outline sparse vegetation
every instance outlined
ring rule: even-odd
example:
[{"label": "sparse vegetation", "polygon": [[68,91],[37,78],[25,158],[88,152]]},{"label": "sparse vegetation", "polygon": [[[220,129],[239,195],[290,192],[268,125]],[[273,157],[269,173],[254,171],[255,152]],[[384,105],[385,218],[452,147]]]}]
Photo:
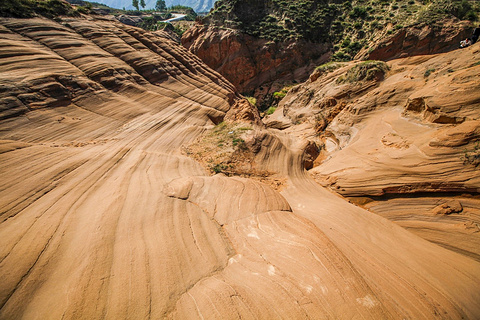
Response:
[{"label": "sparse vegetation", "polygon": [[345,75],[338,78],[336,83],[352,83],[365,80],[365,81],[369,81],[377,79],[382,78],[389,69],[389,68],[385,62],[372,60],[373,61],[368,61],[360,62],[350,69],[349,69]]},{"label": "sparse vegetation", "polygon": [[214,174],[220,173],[233,174],[239,170],[246,169],[241,166],[250,161],[250,156],[245,141],[242,136],[253,129],[250,127],[235,125],[222,122],[216,126],[207,134],[184,150],[186,154],[191,156],[200,162],[205,164],[208,169]]},{"label": "sparse vegetation", "polygon": [[257,37],[267,39],[273,42],[285,42],[302,39],[316,43],[331,43],[334,53],[331,61],[349,61],[363,48],[373,36],[377,36],[379,31],[389,22],[394,26],[386,35],[392,35],[403,28],[420,23],[435,24],[447,17],[454,17],[460,19],[477,20],[480,10],[480,2],[473,0],[433,0],[425,1],[403,0],[388,1],[378,0],[327,0],[323,1],[303,0],[293,1],[283,0],[261,1],[247,1],[217,0],[214,8],[207,17],[203,19],[204,23],[230,28],[240,29],[244,33]]},{"label": "sparse vegetation", "polygon": [[[183,153],[194,159],[204,166],[211,174],[217,174],[221,173],[230,176],[239,176],[252,178],[258,180],[271,186],[275,189],[280,190],[286,182],[285,178],[280,176],[276,173],[256,168],[254,158],[258,149],[261,144],[261,140],[256,140],[254,128],[245,125],[222,122],[207,132],[193,143],[183,148]],[[247,138],[249,142],[246,142]]]},{"label": "sparse vegetation", "polygon": [[266,115],[270,115],[274,113],[277,107],[276,106],[272,106],[268,108],[265,113]]},{"label": "sparse vegetation", "polygon": [[478,1],[460,0],[431,0],[428,4],[420,13],[417,21],[429,24],[433,24],[447,16],[453,16],[461,20],[469,20],[474,21],[478,20],[478,15],[480,8],[480,4]]},{"label": "sparse vegetation", "polygon": [[480,163],[480,141],[477,141],[472,149],[466,149],[463,156],[463,160],[464,164],[470,164],[475,166],[475,167],[479,165]]},{"label": "sparse vegetation", "polygon": [[322,73],[320,74],[331,72],[341,67],[343,64],[336,62],[329,62],[327,63],[319,66],[314,69],[318,72]]},{"label": "sparse vegetation", "polygon": [[247,97],[249,96],[245,97],[246,98],[248,102],[254,106],[256,106],[257,101],[256,98],[252,97]]},{"label": "sparse vegetation", "polygon": [[72,6],[65,2],[60,0],[8,0],[4,1],[0,1],[0,16],[23,18],[30,18],[36,15],[44,16],[48,18],[52,18],[63,15],[74,16],[78,16],[79,14]]},{"label": "sparse vegetation", "polygon": [[424,78],[428,78],[434,71],[435,73],[435,69],[434,68],[430,68],[426,70],[424,74]]}]

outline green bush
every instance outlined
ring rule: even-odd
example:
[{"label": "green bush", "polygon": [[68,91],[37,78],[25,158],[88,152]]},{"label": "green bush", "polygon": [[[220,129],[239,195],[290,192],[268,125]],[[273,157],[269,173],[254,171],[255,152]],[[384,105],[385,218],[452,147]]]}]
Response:
[{"label": "green bush", "polygon": [[343,51],[339,51],[335,53],[332,56],[331,60],[334,62],[336,61],[337,62],[347,61],[351,60],[351,56],[347,53]]},{"label": "green bush", "polygon": [[245,97],[250,104],[254,106],[256,106],[257,101],[256,98],[252,97]]},{"label": "green bush", "polygon": [[341,47],[346,48],[344,47],[349,47],[351,43],[351,42],[350,38],[346,38],[342,41],[341,46]]},{"label": "green bush", "polygon": [[345,75],[338,78],[336,83],[352,83],[365,80],[365,81],[369,81],[377,79],[383,77],[389,68],[385,62],[373,60],[369,60],[357,64],[353,67],[347,71]]},{"label": "green bush", "polygon": [[268,108],[265,113],[267,114],[265,115],[270,115],[274,113],[277,107],[273,106],[272,106]]},{"label": "green bush", "polygon": [[323,73],[325,73],[333,71],[341,67],[342,65],[342,64],[335,62],[329,62],[327,63],[319,66],[314,69],[318,72]]},{"label": "green bush", "polygon": [[273,97],[273,98],[278,101],[283,99],[286,96],[286,92],[279,91],[281,92],[274,92]]},{"label": "green bush", "polygon": [[367,17],[368,13],[367,9],[364,7],[357,6],[353,8],[353,9],[349,14],[349,15],[352,19],[356,19],[363,18],[363,19]]},{"label": "green bush", "polygon": [[431,69],[427,69],[424,74],[425,79],[426,78],[429,77],[431,73],[435,72],[435,69],[433,68],[429,68]]},{"label": "green bush", "polygon": [[229,166],[225,164],[221,163],[219,163],[212,166],[210,166],[210,170],[214,173],[216,174],[221,173],[229,169]]}]

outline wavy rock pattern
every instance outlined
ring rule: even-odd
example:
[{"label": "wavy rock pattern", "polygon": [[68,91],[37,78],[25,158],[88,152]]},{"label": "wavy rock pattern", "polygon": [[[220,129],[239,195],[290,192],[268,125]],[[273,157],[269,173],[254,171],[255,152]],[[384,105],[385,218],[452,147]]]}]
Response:
[{"label": "wavy rock pattern", "polygon": [[281,103],[279,108],[266,122],[268,127],[287,128],[286,131],[325,145],[322,161],[311,171],[323,185],[328,186],[345,196],[378,196],[394,193],[439,192],[480,192],[480,178],[476,164],[465,163],[465,150],[472,153],[479,138],[480,122],[480,82],[478,77],[480,66],[476,62],[480,57],[478,45],[464,50],[437,55],[412,57],[389,62],[390,69],[383,80],[344,83],[338,80],[352,68],[353,64],[339,64],[336,70],[319,75],[318,73],[303,85],[293,88]]},{"label": "wavy rock pattern", "polygon": [[283,133],[268,130],[256,159],[260,165],[288,176],[288,187],[281,194],[266,185],[248,179],[220,176],[209,177],[197,162],[180,154],[181,146],[192,141],[213,125],[212,120],[222,118],[239,99],[233,87],[194,56],[166,38],[108,20],[64,18],[58,23],[43,19],[19,20],[1,18],[0,41],[0,211],[0,276],[0,318],[84,319],[207,318],[229,319],[244,318],[478,318],[480,314],[480,263],[423,240],[387,220],[354,206],[316,184],[303,170],[303,144]]},{"label": "wavy rock pattern", "polygon": [[[479,261],[480,230],[478,226],[480,222],[478,193],[480,189],[478,170],[480,128],[479,115],[480,88],[478,59],[479,55],[478,45],[465,50],[458,50],[449,53],[395,60],[388,63],[390,69],[382,79],[349,83],[339,80],[356,67],[356,63],[330,65],[331,71],[319,68],[305,84],[293,88],[276,111],[266,122],[267,126],[279,129],[322,146],[321,154],[314,163],[315,167],[310,172],[316,181],[334,191],[350,198],[354,202],[393,221],[423,238]],[[456,204],[456,210],[448,206],[453,200]]]}]

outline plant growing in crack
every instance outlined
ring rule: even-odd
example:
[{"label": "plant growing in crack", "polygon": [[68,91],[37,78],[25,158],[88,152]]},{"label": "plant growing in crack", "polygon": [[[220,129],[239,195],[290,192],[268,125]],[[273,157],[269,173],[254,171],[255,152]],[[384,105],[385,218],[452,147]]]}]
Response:
[{"label": "plant growing in crack", "polygon": [[475,166],[476,168],[480,163],[480,141],[477,141],[472,149],[465,149],[464,153],[462,157],[463,162],[465,165],[470,164]]}]

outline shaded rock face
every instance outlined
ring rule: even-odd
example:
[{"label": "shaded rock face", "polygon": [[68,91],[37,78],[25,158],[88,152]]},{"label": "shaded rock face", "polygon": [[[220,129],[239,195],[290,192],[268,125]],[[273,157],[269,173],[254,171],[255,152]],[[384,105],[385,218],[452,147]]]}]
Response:
[{"label": "shaded rock face", "polygon": [[438,53],[447,52],[458,48],[460,41],[471,36],[472,31],[472,27],[471,23],[463,21],[464,22],[446,20],[440,25],[422,25],[408,27],[400,30],[393,35],[384,37],[384,39],[379,39],[366,49],[362,50],[357,54],[356,58],[367,60],[383,60],[383,61],[410,56],[434,54]]},{"label": "shaded rock face", "polygon": [[226,114],[224,120],[232,122],[246,122],[253,123],[261,127],[263,124],[260,118],[260,116],[256,108],[249,103],[246,99],[237,100],[237,101]]},{"label": "shaded rock face", "polygon": [[299,42],[279,43],[270,42],[266,40],[253,37],[231,29],[224,29],[212,26],[197,24],[182,35],[182,44],[190,51],[202,59],[206,64],[226,77],[240,92],[250,93],[267,83],[296,80],[301,81],[306,80],[315,66],[327,60],[328,56],[328,45],[308,43],[304,41]]}]

